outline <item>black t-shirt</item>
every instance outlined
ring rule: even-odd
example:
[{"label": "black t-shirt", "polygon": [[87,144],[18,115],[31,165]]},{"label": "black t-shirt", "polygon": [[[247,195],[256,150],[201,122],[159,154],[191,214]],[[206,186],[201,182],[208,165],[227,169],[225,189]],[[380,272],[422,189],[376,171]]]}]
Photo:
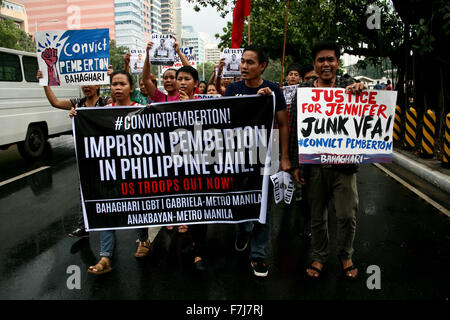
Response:
[{"label": "black t-shirt", "polygon": [[262,88],[269,87],[275,94],[276,105],[275,108],[275,112],[287,109],[286,108],[286,104],[284,96],[279,86],[272,82],[265,80],[264,79],[262,85],[256,88],[251,88],[246,86],[244,80],[241,81],[230,83],[226,89],[225,96],[234,96],[251,95],[255,95]]}]

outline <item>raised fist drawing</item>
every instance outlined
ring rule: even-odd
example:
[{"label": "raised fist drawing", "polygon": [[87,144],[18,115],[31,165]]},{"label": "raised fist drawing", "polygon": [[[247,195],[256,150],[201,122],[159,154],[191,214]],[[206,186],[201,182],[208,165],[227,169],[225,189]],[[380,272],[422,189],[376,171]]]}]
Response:
[{"label": "raised fist drawing", "polygon": [[56,66],[56,65],[58,58],[58,50],[56,49],[51,48],[47,48],[42,52],[41,56],[47,65],[48,75],[48,85],[51,86],[58,86],[60,85],[60,81]]}]

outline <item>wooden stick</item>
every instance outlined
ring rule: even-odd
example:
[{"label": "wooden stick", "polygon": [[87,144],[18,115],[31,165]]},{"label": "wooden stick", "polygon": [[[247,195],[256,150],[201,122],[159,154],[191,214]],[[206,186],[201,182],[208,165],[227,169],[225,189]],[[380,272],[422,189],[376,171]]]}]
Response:
[{"label": "wooden stick", "polygon": [[289,10],[290,0],[287,0],[286,9],[285,24],[284,37],[283,52],[281,69],[280,82],[280,87],[283,87],[283,80],[284,70],[285,56],[286,42],[287,32],[288,18]]},{"label": "wooden stick", "polygon": [[248,45],[252,44],[251,43],[251,18],[250,20],[251,15],[249,15],[248,18]]}]

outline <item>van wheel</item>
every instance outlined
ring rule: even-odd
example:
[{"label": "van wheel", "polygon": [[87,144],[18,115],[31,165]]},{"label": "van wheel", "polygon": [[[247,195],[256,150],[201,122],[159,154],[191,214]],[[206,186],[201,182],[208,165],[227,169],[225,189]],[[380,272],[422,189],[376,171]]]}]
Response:
[{"label": "van wheel", "polygon": [[25,158],[37,158],[41,156],[44,150],[46,141],[46,137],[44,132],[41,126],[31,125],[28,129],[25,140],[26,141],[18,143],[18,149],[20,154]]}]

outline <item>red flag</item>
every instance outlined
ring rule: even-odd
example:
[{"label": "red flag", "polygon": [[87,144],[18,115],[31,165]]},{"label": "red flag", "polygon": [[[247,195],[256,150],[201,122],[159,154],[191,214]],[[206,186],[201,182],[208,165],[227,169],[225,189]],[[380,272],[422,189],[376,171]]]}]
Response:
[{"label": "red flag", "polygon": [[237,0],[233,13],[233,20],[232,37],[232,41],[231,48],[239,48],[241,43],[242,39],[244,20],[245,17],[250,15],[251,4],[251,0]]}]

